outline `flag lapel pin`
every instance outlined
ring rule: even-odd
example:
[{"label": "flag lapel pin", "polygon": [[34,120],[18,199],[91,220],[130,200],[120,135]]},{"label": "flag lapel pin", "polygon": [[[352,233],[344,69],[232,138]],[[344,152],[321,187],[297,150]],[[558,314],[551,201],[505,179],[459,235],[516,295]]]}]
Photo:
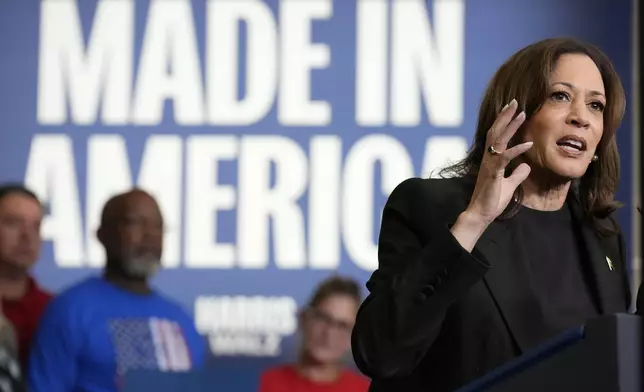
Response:
[{"label": "flag lapel pin", "polygon": [[606,260],[607,264],[610,271],[613,271],[614,270],[614,266],[610,258],[607,255]]}]

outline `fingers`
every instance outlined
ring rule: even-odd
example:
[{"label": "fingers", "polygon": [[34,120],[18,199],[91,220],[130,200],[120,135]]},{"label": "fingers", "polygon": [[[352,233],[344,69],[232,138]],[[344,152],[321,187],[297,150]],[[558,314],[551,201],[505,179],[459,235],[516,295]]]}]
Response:
[{"label": "fingers", "polygon": [[517,101],[513,99],[501,112],[498,116],[493,125],[488,133],[487,142],[487,146],[491,145],[498,151],[504,151],[506,148],[508,143],[525,120],[526,116],[523,111],[513,119],[512,117],[516,112],[518,105]]},{"label": "fingers", "polygon": [[[505,170],[507,166],[513,159],[529,150],[533,146],[533,142],[529,141],[515,146],[504,151],[499,155],[487,160],[487,167],[493,172],[497,178],[504,178],[505,174]],[[489,155],[488,151],[485,153]]]},{"label": "fingers", "polygon": [[500,136],[502,132],[508,125],[511,121],[513,116],[516,112],[518,105],[517,101],[514,99],[503,108],[492,125],[488,132],[487,143],[489,145],[495,142]]},{"label": "fingers", "polygon": [[503,167],[507,166],[508,163],[518,156],[526,152],[533,146],[533,142],[529,141],[515,146],[504,151],[502,155],[504,162]]},{"label": "fingers", "polygon": [[523,123],[526,117],[525,112],[521,111],[501,132],[499,137],[494,141],[495,145],[495,148],[499,148],[503,149],[507,148],[508,143]]},{"label": "fingers", "polygon": [[515,189],[529,176],[531,169],[529,165],[525,163],[521,163],[520,165],[516,167],[510,176],[506,179],[511,185],[513,190]]}]

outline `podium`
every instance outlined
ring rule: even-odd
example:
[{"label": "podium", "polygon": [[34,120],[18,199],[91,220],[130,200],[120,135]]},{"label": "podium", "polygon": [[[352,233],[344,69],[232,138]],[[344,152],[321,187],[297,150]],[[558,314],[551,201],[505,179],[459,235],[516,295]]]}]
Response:
[{"label": "podium", "polygon": [[583,326],[569,330],[560,336],[502,366],[483,377],[457,390],[457,392],[517,392],[555,392],[586,391],[617,392],[641,392],[642,365],[641,358],[641,335],[642,321],[640,316],[625,314],[614,314],[593,319]]}]

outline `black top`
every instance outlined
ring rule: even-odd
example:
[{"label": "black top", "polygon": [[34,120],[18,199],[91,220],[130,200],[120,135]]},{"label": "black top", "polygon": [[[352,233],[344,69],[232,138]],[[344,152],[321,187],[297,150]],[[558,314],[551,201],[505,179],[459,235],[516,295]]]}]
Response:
[{"label": "black top", "polygon": [[541,314],[534,317],[540,317],[545,336],[556,336],[568,328],[584,324],[587,320],[599,316],[596,292],[590,288],[595,286],[592,281],[586,248],[581,237],[578,226],[573,219],[569,208],[566,203],[563,208],[557,211],[541,211],[523,207],[511,221],[513,240],[513,253],[517,255],[517,260],[523,262],[528,272],[530,289],[537,300]]}]

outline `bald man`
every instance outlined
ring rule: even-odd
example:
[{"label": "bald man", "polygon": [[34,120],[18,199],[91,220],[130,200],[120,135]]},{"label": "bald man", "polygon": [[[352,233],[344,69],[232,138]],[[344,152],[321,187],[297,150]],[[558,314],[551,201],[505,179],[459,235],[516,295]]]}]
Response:
[{"label": "bald man", "polygon": [[97,235],[106,252],[106,265],[102,277],[93,277],[69,289],[54,300],[46,311],[38,330],[31,355],[28,373],[30,392],[99,392],[116,391],[121,387],[123,375],[129,370],[144,369],[171,371],[186,371],[201,367],[207,354],[206,342],[195,330],[193,321],[181,308],[152,289],[148,281],[159,268],[162,251],[164,227],[161,212],[154,198],[142,190],[135,190],[113,197],[105,205]]}]

